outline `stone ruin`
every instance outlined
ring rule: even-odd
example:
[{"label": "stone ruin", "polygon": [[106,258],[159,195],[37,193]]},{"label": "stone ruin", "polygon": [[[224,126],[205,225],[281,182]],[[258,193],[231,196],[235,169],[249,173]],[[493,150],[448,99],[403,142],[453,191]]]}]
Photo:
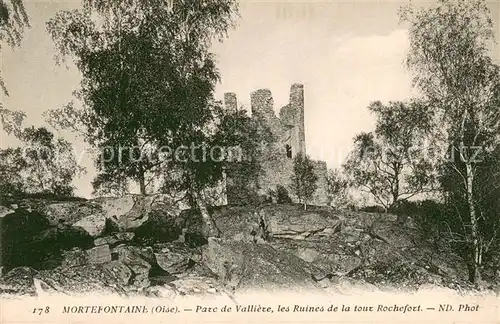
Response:
[{"label": "stone ruin", "polygon": [[[263,145],[262,153],[259,157],[262,170],[257,178],[249,183],[248,180],[244,181],[239,175],[241,171],[236,167],[226,171],[226,200],[228,204],[243,204],[270,199],[270,192],[276,191],[278,187],[285,188],[292,202],[298,202],[298,198],[294,194],[290,188],[293,171],[293,159],[297,154],[306,153],[304,113],[304,86],[300,84],[292,84],[290,91],[289,103],[280,109],[279,116],[276,116],[274,109],[274,102],[271,91],[267,89],[260,89],[251,93],[251,116],[261,125],[267,128],[271,135]],[[316,173],[318,177],[317,189],[309,204],[321,206],[328,204],[326,179],[327,175],[327,165],[325,161],[314,161]],[[236,94],[232,93],[224,93],[224,100],[225,110],[234,111],[239,110]]]}]

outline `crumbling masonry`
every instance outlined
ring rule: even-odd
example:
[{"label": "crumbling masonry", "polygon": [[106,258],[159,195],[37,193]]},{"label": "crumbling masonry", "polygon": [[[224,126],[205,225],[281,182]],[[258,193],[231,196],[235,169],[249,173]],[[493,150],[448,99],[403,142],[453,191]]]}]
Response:
[{"label": "crumbling masonry", "polygon": [[[294,202],[299,201],[290,188],[293,169],[293,159],[297,154],[306,153],[304,114],[304,86],[300,84],[292,84],[290,91],[289,103],[280,110],[278,118],[275,114],[273,97],[270,89],[260,89],[251,93],[251,116],[261,125],[265,126],[272,134],[263,145],[263,154],[259,157],[262,170],[254,181],[241,181],[237,169],[227,170],[226,179],[226,195],[228,204],[238,204],[252,202],[256,199],[261,201],[265,197],[270,198],[269,193],[281,186],[285,188]],[[325,161],[315,161],[315,171],[318,177],[318,187],[310,204],[315,205],[326,205],[328,201],[326,187],[327,166]],[[238,109],[237,99],[235,93],[225,93],[224,98],[225,109],[234,111]]]}]

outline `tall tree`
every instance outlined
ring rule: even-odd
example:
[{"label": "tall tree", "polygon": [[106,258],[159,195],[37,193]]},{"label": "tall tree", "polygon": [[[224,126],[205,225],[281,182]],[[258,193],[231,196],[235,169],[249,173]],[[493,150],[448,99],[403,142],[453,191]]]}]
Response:
[{"label": "tall tree", "polygon": [[[213,99],[214,86],[219,79],[213,54],[208,51],[214,39],[222,40],[230,27],[234,25],[234,17],[237,12],[236,2],[232,0],[198,1],[191,0],[187,1],[142,0],[105,2],[84,0],[82,10],[60,12],[46,24],[61,57],[72,56],[83,77],[80,97],[85,109],[77,114],[84,125],[86,138],[89,143],[101,149],[118,147],[141,148],[145,145],[160,149],[167,148],[174,150],[204,143],[210,144],[214,137],[213,127],[217,124],[216,112],[219,108]],[[203,189],[222,174],[222,165],[208,161],[201,162],[183,158],[162,160],[159,165],[143,159],[130,159],[129,163],[117,165],[114,159],[101,171],[109,175],[112,169],[118,170],[117,176],[137,179],[144,194],[144,171],[153,169],[180,173],[174,186],[180,190],[188,190],[193,202],[201,212],[212,233],[214,227],[203,200]]]},{"label": "tall tree", "polygon": [[470,255],[470,280],[476,283],[480,280],[480,271],[483,239],[480,230],[481,212],[478,208],[479,191],[482,185],[478,176],[482,161],[486,156],[478,157],[478,150],[487,155],[497,149],[500,120],[499,101],[499,70],[488,55],[490,46],[494,40],[493,27],[486,1],[478,0],[438,0],[436,5],[428,8],[405,7],[401,14],[402,21],[409,23],[410,50],[407,59],[407,67],[413,72],[414,82],[436,112],[437,134],[450,148],[450,153],[458,153],[444,165],[446,172],[461,180],[454,185],[460,186],[466,209],[465,222]]},{"label": "tall tree", "polygon": [[317,183],[318,177],[314,170],[314,165],[310,157],[304,154],[297,154],[294,159],[293,164],[293,169],[292,182],[291,186],[293,190],[303,205],[305,211],[307,208],[307,202],[311,199],[315,192],[317,188]]},{"label": "tall tree", "polygon": [[426,143],[431,129],[431,113],[426,105],[419,102],[389,102],[386,106],[377,101],[370,104],[368,109],[376,115],[376,126],[374,132],[358,134],[354,139],[355,147],[347,159],[343,167],[350,179],[352,184],[370,195],[381,205],[388,210],[401,200],[410,198],[420,194],[432,191],[434,182],[432,177],[433,163],[428,159]]},{"label": "tall tree", "polygon": [[[20,0],[12,0],[8,1],[0,1],[0,53],[4,50],[4,44],[12,48],[17,48],[20,44],[22,40],[25,28],[30,27],[28,15],[27,14],[23,2]],[[20,135],[21,129],[20,125],[25,117],[25,113],[18,111],[13,111],[5,108],[2,101],[0,101],[0,121],[6,133],[18,136]],[[9,93],[2,77],[0,69],[0,90],[4,96],[9,96]]]}]

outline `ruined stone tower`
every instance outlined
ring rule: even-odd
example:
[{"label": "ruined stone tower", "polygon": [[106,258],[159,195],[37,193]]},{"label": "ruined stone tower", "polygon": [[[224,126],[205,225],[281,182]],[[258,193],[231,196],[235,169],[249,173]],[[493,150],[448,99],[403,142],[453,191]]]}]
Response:
[{"label": "ruined stone tower", "polygon": [[284,144],[291,146],[291,156],[293,157],[298,153],[306,154],[305,139],[304,108],[304,86],[300,84],[294,84],[291,86],[290,93],[289,104],[283,107],[280,112],[280,118],[282,123],[286,129],[286,136],[283,140],[287,143]]},{"label": "ruined stone tower", "polygon": [[237,111],[237,98],[235,93],[225,93],[224,96],[224,104],[226,109],[230,111]]},{"label": "ruined stone tower", "polygon": [[[240,204],[242,199],[247,201],[249,196],[255,196],[266,197],[272,191],[281,186],[289,191],[292,200],[296,200],[290,188],[293,171],[293,158],[300,153],[306,154],[304,117],[305,113],[304,98],[304,86],[300,84],[293,84],[290,89],[289,103],[280,109],[279,117],[274,113],[274,101],[270,89],[261,89],[251,92],[250,97],[252,118],[271,131],[272,135],[264,145],[263,154],[259,157],[262,170],[260,176],[252,183],[243,183],[238,182],[237,168],[233,168],[227,175],[227,201],[231,204]],[[322,161],[315,161],[315,170],[318,176],[318,189],[313,198],[312,204],[323,205],[327,203],[326,188],[325,189],[327,169],[326,163]],[[237,110],[237,101],[235,93],[226,93],[224,96],[225,106],[227,110],[233,111]]]}]

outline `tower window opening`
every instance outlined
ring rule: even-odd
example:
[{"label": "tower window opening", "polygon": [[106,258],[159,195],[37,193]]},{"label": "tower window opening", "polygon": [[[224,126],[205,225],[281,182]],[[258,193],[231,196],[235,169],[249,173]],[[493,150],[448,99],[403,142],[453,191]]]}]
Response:
[{"label": "tower window opening", "polygon": [[291,146],[287,144],[285,147],[286,150],[286,154],[287,158],[292,158],[292,150]]}]

